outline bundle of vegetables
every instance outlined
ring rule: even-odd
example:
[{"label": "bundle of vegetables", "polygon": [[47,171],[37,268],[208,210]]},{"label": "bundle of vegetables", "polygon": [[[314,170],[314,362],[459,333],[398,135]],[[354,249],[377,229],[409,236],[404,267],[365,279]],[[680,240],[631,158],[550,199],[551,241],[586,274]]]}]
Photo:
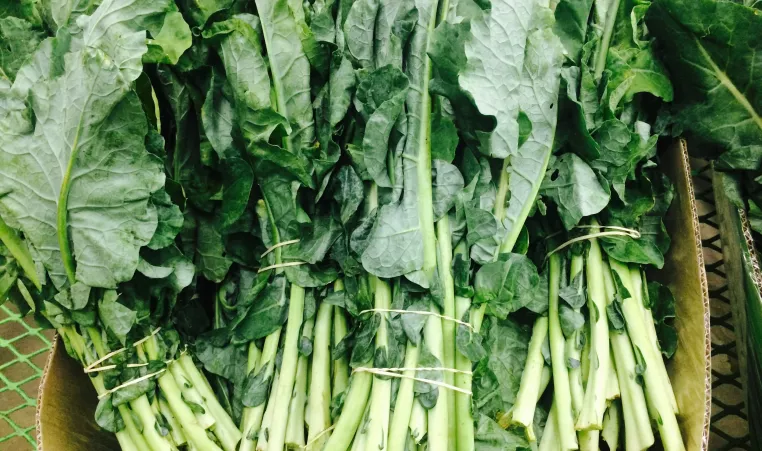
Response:
[{"label": "bundle of vegetables", "polygon": [[672,185],[658,169],[653,125],[660,99],[671,100],[672,88],[653,52],[643,20],[649,4],[611,1],[453,0],[177,1],[108,0],[63,8],[26,0],[0,20],[1,36],[27,36],[22,50],[2,60],[2,182],[0,238],[5,245],[4,285],[9,294],[60,330],[71,353],[82,361],[102,395],[98,423],[116,432],[124,449],[146,449],[337,450],[597,448],[600,436],[616,449],[622,426],[627,449],[653,446],[655,426],[666,450],[683,448],[662,356],[675,353],[674,308],[668,289],[643,278],[644,265],[662,266],[669,242],[661,218],[672,200]]},{"label": "bundle of vegetables", "polygon": [[181,210],[172,203],[163,165],[166,158],[157,118],[150,123],[145,113],[152,96],[143,71],[143,63],[174,63],[191,44],[191,30],[171,1],[131,2],[107,1],[83,10],[42,10],[27,1],[3,7],[18,15],[1,19],[8,47],[21,46],[32,54],[12,51],[0,77],[2,190],[0,236],[3,246],[3,299],[12,298],[24,311],[33,310],[41,323],[57,328],[70,354],[82,363],[100,397],[95,419],[100,426],[115,433],[123,450],[171,450],[183,445],[196,450],[235,450],[241,435],[232,419],[219,403],[190,355],[180,349],[181,341],[172,324],[173,310],[193,283],[194,265],[174,243],[183,222]]}]

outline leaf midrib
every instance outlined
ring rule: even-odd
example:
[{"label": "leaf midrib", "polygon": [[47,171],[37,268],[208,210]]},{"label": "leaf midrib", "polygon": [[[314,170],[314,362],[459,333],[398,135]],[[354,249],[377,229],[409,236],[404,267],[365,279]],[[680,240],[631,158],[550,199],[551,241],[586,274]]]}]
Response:
[{"label": "leaf midrib", "polygon": [[[76,157],[79,149],[79,141],[84,120],[84,115],[93,93],[93,89],[89,89],[78,120],[76,131],[69,156],[65,173],[64,172],[57,208],[57,236],[62,259],[67,277],[70,283],[75,283],[76,279],[76,268],[69,238],[68,229],[68,199],[71,186],[71,175]],[[98,70],[91,87],[98,83],[103,67],[99,65]]]},{"label": "leaf midrib", "polygon": [[697,37],[693,37],[698,49],[715,75],[718,80],[731,94],[736,100],[747,112],[758,128],[762,131],[762,119],[743,93],[737,88],[733,82],[727,75],[714,61]]}]

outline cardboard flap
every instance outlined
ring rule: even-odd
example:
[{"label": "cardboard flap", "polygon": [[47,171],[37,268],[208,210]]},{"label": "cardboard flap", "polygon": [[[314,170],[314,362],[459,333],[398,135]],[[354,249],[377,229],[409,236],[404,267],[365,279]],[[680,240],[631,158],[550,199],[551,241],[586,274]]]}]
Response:
[{"label": "cardboard flap", "polygon": [[36,422],[38,450],[43,451],[108,451],[120,449],[114,435],[103,430],[95,423],[94,415],[97,402],[96,392],[80,364],[68,355],[60,338],[57,336],[47,362],[41,381],[37,405],[37,415]]},{"label": "cardboard flap", "polygon": [[699,224],[685,140],[680,140],[661,155],[661,167],[675,186],[675,197],[665,219],[665,225],[671,238],[671,245],[662,270],[648,272],[650,277],[668,286],[676,297],[676,314],[675,325],[678,332],[678,350],[667,365],[679,408],[678,418],[687,450],[708,450],[709,423],[711,414],[711,347],[708,285],[706,277]]}]

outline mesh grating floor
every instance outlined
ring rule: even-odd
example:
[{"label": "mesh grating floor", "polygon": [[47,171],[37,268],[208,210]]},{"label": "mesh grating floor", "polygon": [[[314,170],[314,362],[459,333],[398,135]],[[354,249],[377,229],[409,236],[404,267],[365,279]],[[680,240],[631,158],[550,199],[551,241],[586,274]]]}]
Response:
[{"label": "mesh grating floor", "polygon": [[[726,278],[724,271],[720,235],[716,221],[710,170],[705,161],[691,160],[694,181],[709,288],[711,306],[713,397],[711,434],[709,448],[714,451],[750,450],[747,416],[744,406],[744,393],[740,378],[735,335]],[[0,450],[26,451],[35,449],[34,425],[36,400],[39,382],[53,335],[53,331],[40,331],[31,317],[21,318],[11,305],[2,305],[0,309]]]},{"label": "mesh grating floor", "polygon": [[704,160],[692,159],[693,180],[696,196],[696,203],[701,225],[701,235],[709,289],[710,302],[712,351],[712,394],[713,398],[709,448],[718,451],[750,450],[749,434],[747,414],[744,405],[745,395],[741,381],[734,328],[726,276],[723,265],[723,258],[719,228],[717,221],[712,187],[710,166]]},{"label": "mesh grating floor", "polygon": [[11,303],[0,306],[0,449],[5,450],[23,451],[35,449],[35,408],[39,382],[47,357],[54,331],[40,331],[32,317],[21,318]]}]

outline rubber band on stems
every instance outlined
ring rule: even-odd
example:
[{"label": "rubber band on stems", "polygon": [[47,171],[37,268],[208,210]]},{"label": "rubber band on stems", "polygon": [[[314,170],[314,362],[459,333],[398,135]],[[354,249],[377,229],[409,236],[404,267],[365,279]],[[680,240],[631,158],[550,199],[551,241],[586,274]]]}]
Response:
[{"label": "rubber band on stems", "polygon": [[[105,371],[115,369],[119,366],[115,364],[107,365],[101,367],[85,369],[85,373],[93,373]],[[138,368],[145,367],[150,365],[150,363],[132,363],[124,365],[127,368]],[[174,361],[171,360],[163,362],[168,365]]]},{"label": "rubber band on stems", "polygon": [[[369,373],[380,376],[401,378],[429,384],[442,388],[452,390],[472,397],[472,391],[465,389],[443,382],[408,375],[391,371],[387,368],[376,368],[360,367],[354,369],[353,372],[362,372]],[[415,370],[424,370],[424,368],[415,368]],[[443,367],[437,370],[445,370]]]},{"label": "rubber band on stems", "polygon": [[93,368],[95,368],[100,364],[113,357],[120,354],[130,348],[139,346],[153,337],[161,330],[161,327],[157,327],[152,333],[147,336],[139,340],[134,343],[129,347],[124,347],[111,352],[98,359],[86,367],[85,368],[85,373],[93,372]]},{"label": "rubber band on stems", "polygon": [[604,229],[609,228],[614,230],[608,231],[602,231],[581,236],[570,239],[549,252],[546,256],[546,259],[557,252],[577,242],[584,241],[595,238],[610,236],[626,236],[634,239],[638,239],[642,236],[639,231],[616,226],[577,226],[581,228],[602,228]]},{"label": "rubber band on stems", "polygon": [[361,315],[365,313],[372,312],[387,312],[391,313],[412,314],[416,314],[432,316],[437,317],[444,320],[451,321],[460,325],[462,325],[474,331],[473,327],[470,323],[451,317],[447,316],[437,313],[429,311],[408,310],[398,309],[379,309],[375,308],[373,309],[368,309],[364,310],[359,313]]}]

